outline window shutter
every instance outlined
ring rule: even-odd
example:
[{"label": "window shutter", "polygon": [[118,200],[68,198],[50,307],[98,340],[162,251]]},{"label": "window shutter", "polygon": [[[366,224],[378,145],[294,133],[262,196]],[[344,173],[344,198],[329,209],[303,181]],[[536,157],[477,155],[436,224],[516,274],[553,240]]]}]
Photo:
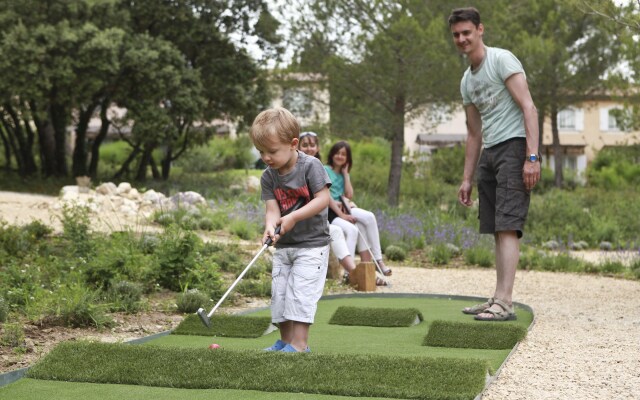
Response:
[{"label": "window shutter", "polygon": [[600,108],[600,122],[599,127],[600,125],[600,131],[604,132],[608,131],[608,125],[609,109],[607,108]]},{"label": "window shutter", "polygon": [[575,130],[581,133],[584,129],[584,113],[582,108],[576,108],[575,111]]}]

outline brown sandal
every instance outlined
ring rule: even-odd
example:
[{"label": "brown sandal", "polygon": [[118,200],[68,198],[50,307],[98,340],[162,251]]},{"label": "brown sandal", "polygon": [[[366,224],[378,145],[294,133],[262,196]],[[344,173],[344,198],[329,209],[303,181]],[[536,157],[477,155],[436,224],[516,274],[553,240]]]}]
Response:
[{"label": "brown sandal", "polygon": [[388,286],[389,284],[388,282],[383,279],[379,277],[376,277],[376,286]]},{"label": "brown sandal", "polygon": [[476,315],[473,319],[480,321],[507,321],[516,320],[517,318],[515,313],[513,307],[498,299],[493,299],[493,304],[496,304],[503,309],[497,311],[490,308],[486,309],[483,313],[491,314],[491,317],[481,317],[480,315]]},{"label": "brown sandal", "polygon": [[476,315],[484,312],[493,305],[494,301],[494,298],[488,298],[487,302],[474,305],[475,306],[464,308],[461,313],[472,315]]}]

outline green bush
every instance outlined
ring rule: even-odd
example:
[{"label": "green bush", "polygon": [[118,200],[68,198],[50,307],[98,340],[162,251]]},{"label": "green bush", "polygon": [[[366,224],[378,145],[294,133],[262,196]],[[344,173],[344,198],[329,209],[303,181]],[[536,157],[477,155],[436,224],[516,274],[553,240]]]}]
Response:
[{"label": "green bush", "polygon": [[464,250],[464,256],[466,265],[477,265],[484,268],[488,268],[493,266],[495,258],[494,251],[483,246],[475,246]]},{"label": "green bush", "polygon": [[7,346],[11,348],[18,348],[24,345],[25,338],[25,334],[24,329],[20,323],[7,323],[3,325],[3,333],[0,341],[3,346]]},{"label": "green bush", "polygon": [[435,243],[431,248],[428,257],[431,262],[436,265],[444,265],[448,264],[453,256],[453,250],[445,243]]},{"label": "green bush", "polygon": [[406,258],[406,253],[405,249],[400,246],[395,245],[391,245],[385,248],[385,255],[389,260],[394,261],[404,261]]},{"label": "green bush", "polygon": [[61,221],[63,228],[63,238],[67,241],[71,253],[77,256],[88,257],[94,253],[95,248],[90,229],[91,222],[89,216],[89,208],[82,206],[69,206],[65,205],[62,210],[62,216]]},{"label": "green bush", "polygon": [[236,286],[237,292],[245,296],[252,297],[271,297],[271,279],[244,279]]},{"label": "green bush", "polygon": [[9,306],[3,297],[0,297],[0,323],[2,323],[6,322],[8,317],[9,311]]},{"label": "green bush", "polygon": [[178,312],[183,313],[195,313],[200,307],[205,307],[209,300],[208,296],[197,289],[190,289],[180,293],[176,297],[176,303]]},{"label": "green bush", "polygon": [[107,294],[107,300],[110,304],[110,311],[122,311],[128,313],[136,313],[142,309],[142,296],[143,290],[141,284],[127,281],[120,281],[113,284],[110,288]]},{"label": "green bush", "polygon": [[187,231],[173,225],[166,229],[160,237],[160,242],[155,254],[157,257],[159,266],[158,277],[158,283],[163,287],[175,291],[179,291],[182,284],[186,283],[187,279],[187,271],[194,269],[201,260],[201,256],[199,252],[202,246],[202,242],[195,233]]},{"label": "green bush", "polygon": [[113,326],[113,321],[106,313],[106,305],[100,303],[100,295],[99,291],[95,291],[78,284],[71,284],[63,286],[46,300],[43,319],[47,322],[53,324],[71,327],[87,327],[92,326],[98,328]]}]

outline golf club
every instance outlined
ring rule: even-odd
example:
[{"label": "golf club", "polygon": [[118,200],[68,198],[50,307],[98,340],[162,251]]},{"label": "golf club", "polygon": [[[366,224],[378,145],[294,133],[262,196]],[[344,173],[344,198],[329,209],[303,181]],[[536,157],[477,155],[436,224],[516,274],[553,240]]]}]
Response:
[{"label": "golf club", "polygon": [[[205,309],[201,307],[197,310],[197,314],[205,326],[210,327],[211,325],[211,317],[222,303],[244,276],[261,255],[274,241],[269,237],[265,242],[260,250],[240,274],[229,288],[218,301],[209,313],[207,314]],[[305,200],[302,196],[293,206],[284,213],[284,216],[300,208],[304,204]],[[274,233],[274,236],[280,233],[281,227],[277,226]]]},{"label": "golf club", "polygon": [[[375,258],[375,257],[367,240],[366,237],[360,229],[357,223],[353,224],[355,225],[367,248],[368,252],[369,252],[374,263],[378,271],[382,275],[381,279],[386,282],[384,278],[384,273],[382,269]],[[340,199],[344,209],[347,214],[351,215],[350,207],[344,198],[344,196],[341,196]]]}]

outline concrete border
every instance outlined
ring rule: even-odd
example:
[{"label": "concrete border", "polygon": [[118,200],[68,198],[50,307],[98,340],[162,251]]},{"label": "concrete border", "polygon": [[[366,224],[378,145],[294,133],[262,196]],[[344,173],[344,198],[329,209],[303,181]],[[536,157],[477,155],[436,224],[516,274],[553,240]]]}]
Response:
[{"label": "concrete border", "polygon": [[[477,301],[486,301],[485,297],[457,295],[416,293],[348,293],[322,296],[321,300],[325,300],[360,297],[369,298],[383,297],[408,298],[414,297],[421,298],[434,298],[454,300]],[[474,400],[481,400],[484,394],[493,382],[496,381],[502,369],[506,363],[519,347],[519,341],[512,349],[507,356],[494,375],[488,375],[486,381],[485,386],[481,392]],[[10,384],[24,377],[30,367],[26,367],[20,369],[8,372],[0,375],[0,387]],[[140,338],[130,340],[124,343],[135,345],[147,342],[163,336],[169,335],[172,331],[168,330]],[[517,302],[513,302],[514,305],[527,311],[532,313],[533,319],[528,328],[529,333],[536,322],[536,317],[532,308],[525,304]],[[254,309],[247,310],[237,313],[241,315],[260,311],[268,309],[270,307],[261,307]]]}]

